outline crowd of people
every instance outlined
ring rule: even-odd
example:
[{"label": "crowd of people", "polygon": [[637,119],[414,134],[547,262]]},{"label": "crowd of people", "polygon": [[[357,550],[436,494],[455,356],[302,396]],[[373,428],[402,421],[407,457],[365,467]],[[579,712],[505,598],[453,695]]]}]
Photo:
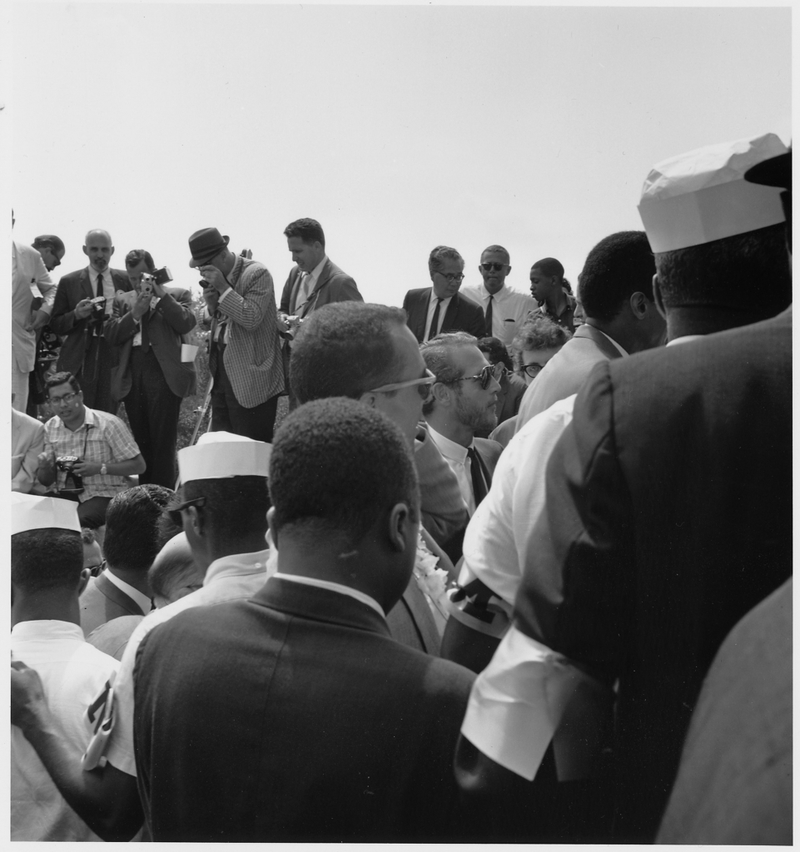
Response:
[{"label": "crowd of people", "polygon": [[[791,578],[792,574],[791,151],[768,134],[680,154],[652,168],[638,204],[644,230],[605,234],[588,253],[574,291],[559,260],[547,256],[530,266],[530,294],[509,286],[510,253],[497,243],[481,252],[478,285],[462,286],[465,261],[455,248],[438,245],[427,258],[431,286],[409,290],[401,307],[364,303],[354,280],[329,260],[320,223],[302,218],[284,229],[294,265],[278,302],[269,270],[213,227],[194,232],[187,243],[204,292],[199,306],[143,248],[127,252],[124,271],[109,268],[114,246],[107,231],[91,230],[83,247],[89,267],[51,281],[66,249],[54,234],[13,246],[11,837],[16,840],[791,843]],[[178,451],[177,426],[182,400],[197,390],[197,344],[208,346],[210,430]],[[290,411],[275,429],[279,398],[285,394]],[[45,400],[53,416],[41,423],[38,400]]]}]

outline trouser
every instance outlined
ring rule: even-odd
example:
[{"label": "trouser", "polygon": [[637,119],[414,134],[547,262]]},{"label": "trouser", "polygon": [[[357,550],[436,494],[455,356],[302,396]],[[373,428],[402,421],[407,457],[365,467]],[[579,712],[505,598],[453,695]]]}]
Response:
[{"label": "trouser", "polygon": [[[108,506],[112,498],[99,496],[95,496],[84,501],[78,503],[78,514],[80,526],[95,529],[104,525]],[[78,502],[78,496],[58,493],[48,493],[47,496],[51,496]]]},{"label": "trouser", "polygon": [[272,443],[274,427],[277,412],[278,394],[265,402],[250,408],[242,407],[237,400],[223,363],[222,350],[217,358],[211,399],[212,411],[211,431],[226,431],[269,443]]},{"label": "trouser", "polygon": [[12,366],[12,380],[13,408],[21,412],[26,412],[29,390],[29,373],[18,370],[14,363]]},{"label": "trouser", "polygon": [[90,408],[116,414],[119,402],[112,399],[111,388],[112,347],[101,337],[90,337],[88,347],[85,353],[83,364],[76,377],[83,392],[83,401]]},{"label": "trouser", "polygon": [[131,388],[124,400],[125,407],[133,436],[146,463],[146,469],[139,477],[139,484],[151,483],[173,489],[176,481],[176,449],[181,398],[173,393],[167,383],[152,347],[144,354],[141,347],[133,347],[131,353]]}]

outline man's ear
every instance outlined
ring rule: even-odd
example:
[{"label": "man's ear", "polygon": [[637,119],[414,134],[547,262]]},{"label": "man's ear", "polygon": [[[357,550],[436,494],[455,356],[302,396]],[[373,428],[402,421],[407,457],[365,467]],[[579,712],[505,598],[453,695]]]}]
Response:
[{"label": "man's ear", "polygon": [[406,503],[398,503],[390,510],[387,521],[389,544],[392,551],[399,553],[404,553],[408,545],[408,539],[413,523],[409,507]]},{"label": "man's ear", "polygon": [[111,247],[110,256],[112,256],[113,255],[115,251],[115,247],[113,246]]},{"label": "man's ear", "polygon": [[86,587],[91,577],[91,569],[87,568],[83,568],[81,571],[80,578],[78,586],[78,597],[82,594]]},{"label": "man's ear", "polygon": [[630,295],[629,303],[631,310],[635,317],[640,320],[644,319],[647,314],[648,308],[651,304],[645,295],[640,291],[636,291]]},{"label": "man's ear", "polygon": [[366,391],[360,396],[358,401],[364,403],[370,407],[374,409],[376,406],[376,394]]},{"label": "man's ear", "polygon": [[278,538],[278,529],[275,523],[275,507],[270,507],[267,512],[267,519],[269,532],[270,532],[272,541],[276,549],[279,549]]},{"label": "man's ear", "polygon": [[83,252],[88,258],[89,255],[89,251],[88,253],[87,248],[85,245],[81,247]]},{"label": "man's ear", "polygon": [[509,264],[508,266],[506,275],[510,274],[512,270],[512,268]]},{"label": "man's ear", "polygon": [[203,535],[205,526],[203,514],[202,513],[197,506],[189,506],[186,510],[189,517],[189,521],[195,534],[199,536]]},{"label": "man's ear", "polygon": [[666,312],[657,274],[654,274],[652,282],[654,301],[659,314],[666,320]]},{"label": "man's ear", "polygon": [[432,387],[432,395],[437,401],[446,406],[449,406],[451,402],[452,390],[448,385],[440,382],[435,382]]}]

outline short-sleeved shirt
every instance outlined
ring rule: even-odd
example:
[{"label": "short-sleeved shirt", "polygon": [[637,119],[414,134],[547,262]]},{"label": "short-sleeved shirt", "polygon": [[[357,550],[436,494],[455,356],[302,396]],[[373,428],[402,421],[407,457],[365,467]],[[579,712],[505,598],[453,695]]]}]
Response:
[{"label": "short-sleeved shirt", "polygon": [[[140,455],[140,451],[129,430],[121,420],[114,415],[85,407],[85,422],[74,432],[65,426],[57,414],[45,423],[45,452],[53,450],[57,458],[63,456],[74,456],[98,463],[110,463],[128,460]],[[94,497],[112,497],[129,486],[131,482],[122,475],[98,475],[83,477],[84,491],[78,496],[81,502]],[[56,468],[56,484],[58,488],[64,487],[67,473]]]},{"label": "short-sleeved shirt", "polygon": [[540,315],[549,317],[557,324],[571,332],[573,332],[576,326],[574,319],[574,313],[577,306],[577,302],[575,298],[565,293],[567,299],[567,303],[565,307],[559,315],[555,315],[549,312],[546,302],[531,312],[530,316]]}]

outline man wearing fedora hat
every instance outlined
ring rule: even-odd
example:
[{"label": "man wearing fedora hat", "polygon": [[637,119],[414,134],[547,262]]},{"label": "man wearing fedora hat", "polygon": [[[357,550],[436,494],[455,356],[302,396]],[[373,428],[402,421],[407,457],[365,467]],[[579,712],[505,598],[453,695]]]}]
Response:
[{"label": "man wearing fedora hat", "polygon": [[203,276],[204,294],[211,330],[209,356],[209,371],[213,383],[212,397],[212,431],[223,430],[271,443],[279,395],[284,389],[284,376],[272,277],[263,264],[234,254],[228,249],[229,237],[221,235],[217,228],[205,228],[194,232],[188,240],[192,256],[189,265],[199,270]]}]

